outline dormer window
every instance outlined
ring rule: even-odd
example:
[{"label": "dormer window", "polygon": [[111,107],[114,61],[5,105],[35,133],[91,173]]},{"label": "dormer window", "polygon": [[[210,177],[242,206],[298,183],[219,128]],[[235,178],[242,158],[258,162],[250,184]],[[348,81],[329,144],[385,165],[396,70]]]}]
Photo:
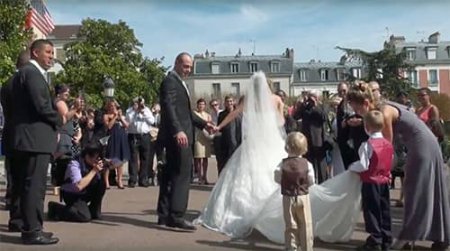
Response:
[{"label": "dormer window", "polygon": [[352,71],[353,78],[354,76],[356,79],[360,79],[361,77],[361,68],[353,68]]},{"label": "dormer window", "polygon": [[239,63],[235,62],[234,62],[230,64],[230,69],[231,73],[238,73],[239,71]]},{"label": "dormer window", "polygon": [[212,63],[211,66],[211,73],[214,74],[219,74],[220,72],[220,67],[219,63]]},{"label": "dormer window", "polygon": [[299,73],[300,81],[305,82],[306,82],[306,71],[305,69],[301,69],[300,71],[299,69]]},{"label": "dormer window", "polygon": [[250,72],[254,72],[258,71],[258,63],[254,62],[250,62],[249,67],[250,65],[249,69],[250,67]]},{"label": "dormer window", "polygon": [[436,55],[437,49],[436,47],[427,47],[426,49],[427,59],[430,60],[434,60],[436,59]]},{"label": "dormer window", "polygon": [[410,48],[406,48],[406,56],[407,60],[413,61],[414,59],[415,61],[416,55],[416,48],[414,47],[408,47]]},{"label": "dormer window", "polygon": [[271,72],[274,73],[280,72],[280,62],[271,62],[270,64],[271,68]]},{"label": "dormer window", "polygon": [[320,71],[321,81],[327,81],[328,79],[328,69],[321,69]]}]

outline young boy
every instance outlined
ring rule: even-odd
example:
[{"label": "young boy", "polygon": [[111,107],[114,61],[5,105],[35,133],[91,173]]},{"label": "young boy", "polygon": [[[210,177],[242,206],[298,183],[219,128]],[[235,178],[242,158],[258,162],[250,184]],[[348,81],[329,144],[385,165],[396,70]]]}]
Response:
[{"label": "young boy", "polygon": [[362,204],[366,230],[370,235],[366,240],[365,244],[357,248],[357,250],[388,250],[392,242],[391,229],[390,202],[389,188],[391,165],[392,165],[394,150],[392,145],[388,140],[384,139],[381,132],[384,126],[384,119],[383,114],[379,111],[371,111],[364,116],[364,124],[366,132],[369,136],[369,139],[361,145],[358,152],[360,160],[350,164],[349,170],[360,173],[362,184]]},{"label": "young boy", "polygon": [[302,157],[307,151],[307,138],[301,133],[297,132],[293,132],[288,135],[286,140],[285,149],[288,154],[287,158],[283,159],[279,166],[280,168],[275,171],[275,181],[281,184],[281,192],[283,196],[283,211],[286,228],[285,231],[285,246],[286,250],[297,250],[299,245],[303,251],[313,251],[313,232],[310,202],[308,188],[314,184],[314,172],[312,164]]}]

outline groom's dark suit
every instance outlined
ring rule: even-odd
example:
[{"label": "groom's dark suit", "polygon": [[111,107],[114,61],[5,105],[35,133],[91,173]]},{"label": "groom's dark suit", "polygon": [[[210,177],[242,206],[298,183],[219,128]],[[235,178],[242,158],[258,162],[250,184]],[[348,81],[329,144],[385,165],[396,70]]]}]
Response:
[{"label": "groom's dark suit", "polygon": [[[184,220],[184,216],[187,208],[192,167],[193,158],[192,151],[194,140],[194,125],[202,129],[206,126],[206,122],[194,114],[191,109],[190,98],[187,90],[177,73],[172,71],[164,79],[160,89],[161,121],[158,139],[159,143],[166,148],[166,153],[167,165],[163,170],[162,180],[160,186],[160,191],[158,203],[159,224],[174,222],[178,223]],[[184,132],[188,139],[188,147],[183,147],[178,146],[175,135],[180,132]]]},{"label": "groom's dark suit", "polygon": [[47,82],[38,68],[33,63],[28,63],[21,68],[14,79],[12,86],[11,99],[11,114],[12,148],[14,152],[12,160],[12,164],[14,171],[13,180],[13,185],[18,187],[12,190],[20,195],[20,206],[24,223],[23,230],[26,233],[41,232],[43,227],[43,208],[46,186],[46,178],[50,156],[56,149],[57,138],[56,127],[62,125],[62,118],[57,112],[54,105]]}]

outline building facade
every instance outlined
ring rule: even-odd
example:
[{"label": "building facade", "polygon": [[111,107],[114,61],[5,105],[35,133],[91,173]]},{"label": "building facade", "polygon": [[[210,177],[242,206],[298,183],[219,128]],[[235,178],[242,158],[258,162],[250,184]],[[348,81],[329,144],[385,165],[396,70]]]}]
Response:
[{"label": "building facade", "polygon": [[290,84],[292,80],[294,52],[293,49],[287,49],[282,55],[255,55],[243,56],[240,50],[235,56],[217,56],[213,53],[207,51],[203,54],[195,55],[193,65],[193,73],[186,82],[191,94],[195,99],[202,98],[209,99],[214,98],[223,99],[224,96],[231,95],[238,97],[244,94],[247,87],[250,82],[250,78],[253,73],[261,70],[265,72],[267,77],[272,81],[272,86],[274,90],[282,90],[289,94]]},{"label": "building facade", "polygon": [[337,86],[339,83],[348,79],[348,75],[350,75],[357,79],[364,77],[364,72],[362,63],[358,60],[350,61],[342,60],[339,62],[324,62],[312,60],[310,62],[304,63],[294,63],[293,81],[290,87],[290,96],[297,96],[312,90],[318,91],[325,96],[336,93]]},{"label": "building facade", "polygon": [[47,37],[54,45],[54,54],[55,62],[52,68],[48,69],[50,82],[53,76],[63,69],[63,65],[66,59],[64,48],[65,45],[71,42],[78,41],[82,38],[79,37],[79,32],[81,28],[81,25],[56,25],[54,30]]},{"label": "building facade", "polygon": [[394,47],[397,52],[406,51],[407,61],[413,65],[415,69],[403,73],[405,77],[409,79],[413,87],[418,88],[426,87],[433,91],[450,95],[450,41],[440,41],[440,33],[437,32],[430,35],[427,41],[413,42],[407,42],[403,36],[391,36],[389,41],[384,45]]}]

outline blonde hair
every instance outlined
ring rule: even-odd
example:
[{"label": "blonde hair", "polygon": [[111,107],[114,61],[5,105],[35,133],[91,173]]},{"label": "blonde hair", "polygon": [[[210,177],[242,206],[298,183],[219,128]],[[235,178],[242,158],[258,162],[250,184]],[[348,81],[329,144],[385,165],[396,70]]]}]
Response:
[{"label": "blonde hair", "polygon": [[377,110],[371,110],[373,111],[369,111],[364,117],[364,124],[367,130],[367,131],[372,130],[376,132],[382,131],[382,130],[384,127],[384,117],[382,112]]},{"label": "blonde hair", "polygon": [[349,91],[347,95],[347,99],[349,102],[353,102],[357,104],[363,104],[366,99],[371,103],[375,102],[374,101],[374,98],[369,84],[363,81],[360,81],[351,86]]},{"label": "blonde hair", "polygon": [[285,149],[288,154],[292,154],[300,156],[300,155],[304,155],[306,153],[308,149],[308,145],[306,137],[301,133],[299,132],[290,132],[286,138]]}]

